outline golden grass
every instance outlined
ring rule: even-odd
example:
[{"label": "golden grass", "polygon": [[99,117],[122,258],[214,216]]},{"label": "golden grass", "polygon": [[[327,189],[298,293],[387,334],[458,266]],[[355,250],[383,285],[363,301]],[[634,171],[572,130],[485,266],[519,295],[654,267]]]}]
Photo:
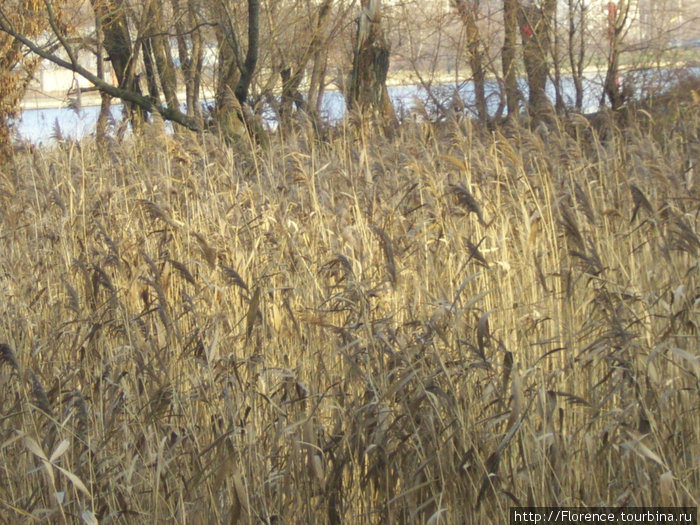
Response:
[{"label": "golden grass", "polygon": [[326,142],[315,142],[299,132],[262,150],[246,144],[227,146],[210,137],[152,135],[99,147],[89,141],[24,153],[0,170],[0,344],[0,522],[117,523],[506,523],[510,505],[699,505],[699,254],[698,106],[687,105],[678,121],[646,113],[600,134],[579,117],[566,132],[512,128],[493,133],[479,132],[467,123],[405,125],[394,139],[340,129]]}]

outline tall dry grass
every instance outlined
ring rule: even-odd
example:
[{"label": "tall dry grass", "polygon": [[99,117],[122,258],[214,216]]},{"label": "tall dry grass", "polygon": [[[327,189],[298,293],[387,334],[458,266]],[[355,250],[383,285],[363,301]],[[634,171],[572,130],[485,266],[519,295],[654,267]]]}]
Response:
[{"label": "tall dry grass", "polygon": [[341,128],[319,143],[300,132],[261,149],[247,143],[227,146],[210,137],[152,135],[99,147],[88,140],[25,153],[0,170],[0,287],[0,521],[4,523],[505,523],[511,505],[698,505],[699,493],[700,366],[698,350],[700,252],[699,107],[688,104],[662,113],[638,113],[622,129],[610,123],[601,132],[579,117],[562,130],[505,129],[487,134],[465,123],[404,125],[393,140]]}]

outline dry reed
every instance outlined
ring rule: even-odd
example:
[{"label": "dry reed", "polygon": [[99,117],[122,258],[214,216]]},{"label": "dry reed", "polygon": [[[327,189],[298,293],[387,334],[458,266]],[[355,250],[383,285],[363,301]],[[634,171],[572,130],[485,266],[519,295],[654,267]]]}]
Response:
[{"label": "dry reed", "polygon": [[699,505],[699,266],[698,105],[685,107],[677,121],[651,113],[601,132],[582,120],[544,138],[521,127],[484,135],[466,123],[406,124],[392,140],[341,129],[324,141],[294,134],[265,148],[188,135],[112,143],[102,148],[87,140],[24,153],[0,170],[0,285],[3,297],[0,316],[0,522],[90,523],[505,523],[510,505]]}]

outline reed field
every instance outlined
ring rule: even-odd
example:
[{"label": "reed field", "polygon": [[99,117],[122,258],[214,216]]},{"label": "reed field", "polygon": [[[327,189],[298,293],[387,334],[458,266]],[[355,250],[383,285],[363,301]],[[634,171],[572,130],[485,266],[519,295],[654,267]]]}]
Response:
[{"label": "reed field", "polygon": [[340,125],[320,139],[298,128],[261,146],[245,139],[228,145],[211,135],[163,134],[153,125],[142,136],[97,145],[92,138],[18,153],[0,171],[0,523],[507,524],[510,506],[697,505],[700,498],[700,265],[700,105],[683,98],[661,107],[629,112],[624,124],[603,116],[596,124],[577,116],[548,129],[511,125],[487,132],[469,121],[404,123],[390,138],[368,127]]}]

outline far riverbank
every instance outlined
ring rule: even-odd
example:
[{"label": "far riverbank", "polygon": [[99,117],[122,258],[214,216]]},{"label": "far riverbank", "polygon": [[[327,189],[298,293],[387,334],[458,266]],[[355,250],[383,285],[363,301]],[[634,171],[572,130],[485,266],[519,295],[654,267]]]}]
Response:
[{"label": "far riverbank", "polygon": [[[100,92],[96,91],[69,92],[64,90],[60,91],[41,91],[30,87],[21,103],[21,111],[64,108],[77,104],[78,107],[89,107],[100,106],[101,102]],[[424,82],[434,85],[456,85],[471,82],[470,78],[464,78],[465,74],[461,72],[447,72],[431,75],[425,74],[419,75],[411,71],[399,71],[392,74],[387,80],[387,86],[391,87],[412,86],[420,86]],[[655,65],[654,69],[668,69],[691,68],[695,66],[689,63],[681,64],[669,62]],[[585,69],[583,73],[584,77],[592,78],[600,76],[604,77],[606,73],[605,69],[598,67],[590,67]],[[626,72],[651,68],[640,68],[627,65],[620,68],[620,72]],[[201,99],[213,98],[213,89],[205,89]],[[337,84],[332,82],[325,90],[330,92],[339,91]],[[184,90],[178,93],[179,100],[185,100],[185,94]],[[562,70],[561,76],[570,76],[570,72]],[[497,79],[491,75],[487,77],[487,81],[493,81]]]}]

